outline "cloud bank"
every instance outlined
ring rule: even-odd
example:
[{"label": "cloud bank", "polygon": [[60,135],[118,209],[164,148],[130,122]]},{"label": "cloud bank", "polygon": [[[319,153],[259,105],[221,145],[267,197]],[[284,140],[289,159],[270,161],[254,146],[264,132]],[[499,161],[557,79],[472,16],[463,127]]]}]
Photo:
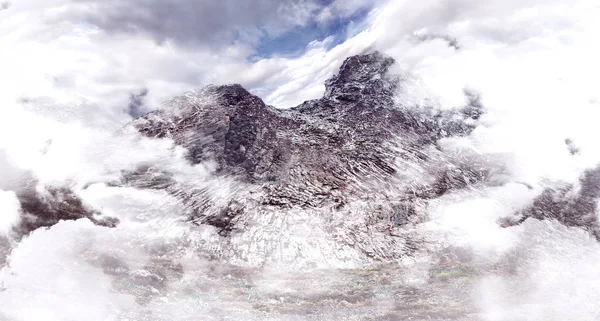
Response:
[{"label": "cloud bank", "polygon": [[[18,207],[12,191],[19,181],[33,177],[43,183],[67,181],[77,189],[93,181],[107,179],[119,169],[147,161],[171,165],[178,174],[194,172],[190,177],[203,181],[207,170],[172,161],[181,155],[167,142],[142,141],[130,135],[116,137],[115,132],[141,112],[159,107],[163,101],[185,91],[209,84],[239,83],[275,106],[283,109],[322,95],[325,82],[348,56],[378,49],[395,57],[404,82],[397,98],[401,104],[447,108],[464,105],[464,90],[479,94],[487,111],[480,128],[467,139],[445,141],[443,147],[455,153],[481,154],[505,159],[513,179],[534,187],[528,192],[521,186],[505,186],[482,198],[466,195],[464,199],[451,199],[435,208],[431,230],[452,235],[449,242],[477,247],[487,258],[516,249],[538,251],[526,259],[527,272],[521,273],[533,290],[521,295],[537,313],[542,310],[579,320],[598,315],[596,300],[589,303],[581,298],[595,294],[597,285],[572,274],[556,277],[577,263],[580,272],[593,276],[598,257],[585,251],[598,246],[579,232],[547,222],[533,222],[513,232],[499,229],[495,221],[499,215],[526,203],[546,186],[557,180],[576,183],[581,172],[600,163],[599,135],[600,93],[597,89],[600,73],[599,7],[596,0],[522,0],[374,1],[241,1],[76,0],[16,1],[0,3],[0,180],[0,233],[15,223]],[[112,314],[109,306],[119,301],[124,310],[134,305],[130,298],[110,292],[110,280],[97,269],[78,270],[98,255],[131,238],[139,243],[165,237],[152,216],[143,227],[148,236],[138,240],[138,218],[149,214],[127,202],[126,192],[98,185],[85,197],[132,221],[119,233],[109,235],[85,222],[69,222],[47,231],[40,231],[14,251],[13,269],[24,272],[12,278],[9,268],[2,278],[15,287],[52,300],[39,311],[65,310],[55,320],[76,319],[83,312],[73,305],[67,306],[60,296],[37,289],[29,277],[54,282],[50,275],[66,275],[85,285],[81,294],[88,297],[103,293],[101,305],[93,305],[95,320]],[[345,22],[343,42],[330,37],[308,41],[299,55],[291,57],[274,50],[266,58],[256,53],[261,44],[296,30],[329,27],[337,21]],[[482,308],[490,313],[487,320],[506,320],[506,307],[513,307],[508,316],[513,320],[527,313],[505,300],[514,293],[503,279],[489,279],[481,285]],[[70,240],[83,229],[85,233],[106,243],[99,249],[85,248]],[[568,300],[559,292],[574,283],[580,288],[575,300]],[[19,299],[10,316],[31,310],[28,301]],[[185,228],[174,224],[169,236],[176,240]],[[61,283],[49,285],[67,296],[71,288]],[[141,205],[156,196],[142,193],[134,197]],[[590,256],[590,260],[569,254],[574,247]],[[128,263],[143,266],[145,252]],[[48,239],[66,243],[68,247],[52,248]],[[44,270],[31,260],[36,257],[52,268]],[[24,293],[5,292],[6,298],[24,298]],[[571,155],[566,140],[577,147],[578,153]],[[88,277],[102,277],[101,282],[90,283]],[[549,307],[544,302],[556,303],[561,309]],[[115,202],[111,193],[118,194],[122,202]],[[57,264],[56,256],[71,264]],[[34,310],[28,319],[41,318]],[[351,20],[364,10],[361,20]],[[155,212],[164,212],[164,207],[156,206]],[[557,232],[560,239],[547,238]],[[51,255],[38,255],[47,250]]]}]

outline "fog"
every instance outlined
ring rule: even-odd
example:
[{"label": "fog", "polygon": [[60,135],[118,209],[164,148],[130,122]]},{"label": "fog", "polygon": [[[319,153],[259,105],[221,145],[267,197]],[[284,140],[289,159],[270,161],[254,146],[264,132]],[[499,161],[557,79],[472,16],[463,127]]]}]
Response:
[{"label": "fog", "polygon": [[[38,9],[31,0],[0,5],[0,30],[10,35],[0,42],[0,173],[0,320],[475,320],[600,320],[600,243],[583,229],[561,225],[558,221],[529,219],[516,226],[502,228],[497,221],[527,207],[545,188],[577,183],[584,170],[600,165],[599,135],[600,97],[597,87],[600,73],[599,6],[593,1],[530,1],[434,1],[381,3],[369,15],[367,28],[328,51],[316,40],[301,58],[266,58],[251,65],[228,56],[213,65],[215,73],[206,77],[204,66],[190,68],[212,82],[246,82],[268,102],[284,107],[322,95],[324,80],[336,71],[344,57],[369,49],[379,49],[397,59],[393,72],[403,79],[397,97],[398,105],[447,109],[465,104],[465,90],[479,95],[486,111],[477,129],[468,137],[446,139],[440,143],[444,154],[502,168],[494,184],[453,192],[422,206],[425,219],[404,232],[408,241],[397,245],[399,249],[415,248],[402,259],[378,263],[350,245],[339,243],[351,230],[364,227],[369,204],[353,203],[350,216],[329,218],[327,213],[291,209],[283,213],[250,212],[247,230],[226,240],[213,227],[192,225],[183,218],[184,204],[166,191],[114,186],[124,172],[148,165],[168,171],[187,189],[205,189],[213,202],[226,202],[232,196],[249,192],[235,177],[218,176],[213,161],[192,165],[185,160],[185,151],[168,139],[147,139],[125,125],[132,119],[127,111],[129,95],[145,85],[149,90],[146,109],[156,109],[163,100],[206,83],[170,69],[185,70],[193,59],[209,54],[181,46],[156,46],[153,36],[93,34],[89,29],[66,38],[34,34],[41,24],[11,31],[18,22],[26,23]],[[16,192],[29,185],[42,193],[52,186],[69,188],[91,208],[120,221],[116,228],[99,227],[87,219],[64,221],[22,237],[13,231],[23,215]],[[110,60],[118,58],[112,48],[133,72],[104,70]],[[375,231],[361,246],[385,249]],[[263,81],[243,78],[263,72],[279,75]],[[130,52],[131,46],[148,53],[138,62]],[[61,0],[43,9],[56,12]],[[570,154],[566,138],[579,152]],[[459,49],[448,44],[448,36],[457,41]],[[65,72],[62,85],[56,71]],[[232,69],[241,75],[229,77]]]}]

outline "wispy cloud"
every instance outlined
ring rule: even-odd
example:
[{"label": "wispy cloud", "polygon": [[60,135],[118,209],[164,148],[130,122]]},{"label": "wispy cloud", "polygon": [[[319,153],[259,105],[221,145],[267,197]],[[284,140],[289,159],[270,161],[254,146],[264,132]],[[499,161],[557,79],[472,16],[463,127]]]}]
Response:
[{"label": "wispy cloud", "polygon": [[[600,97],[597,87],[600,70],[599,8],[596,0],[494,0],[352,1],[258,1],[60,0],[0,2],[0,214],[7,213],[0,223],[3,232],[16,218],[14,182],[32,176],[44,182],[67,181],[80,186],[143,161],[167,164],[190,171],[199,170],[183,163],[169,142],[143,141],[131,136],[115,138],[114,133],[143,110],[155,108],[172,96],[211,83],[240,83],[276,107],[289,107],[323,94],[325,80],[337,71],[345,57],[380,48],[397,59],[397,72],[404,76],[398,101],[408,105],[434,105],[443,109],[465,105],[465,87],[480,95],[487,111],[473,135],[458,141],[444,141],[439,145],[458,154],[464,151],[506,160],[511,176],[534,188],[531,192],[521,185],[499,187],[481,197],[470,195],[443,200],[432,213],[432,224],[445,235],[460,235],[448,242],[476,247],[485,259],[495,258],[507,248],[538,251],[524,258],[525,269],[513,280],[535,289],[518,297],[535,309],[556,312],[566,320],[572,311],[578,320],[598,315],[597,300],[584,301],[586,296],[595,297],[598,279],[575,275],[597,275],[597,247],[583,234],[551,222],[532,222],[512,230],[500,230],[494,219],[534,199],[535,189],[556,180],[576,183],[582,170],[600,163],[599,137]],[[50,298],[39,311],[61,311],[75,320],[82,313],[55,293],[72,294],[70,283],[52,284],[53,277],[61,273],[84,285],[82,297],[99,297],[105,305],[92,300],[78,302],[81,307],[92,309],[99,320],[107,318],[114,303],[123,300],[110,290],[110,280],[98,270],[81,270],[85,260],[131,240],[140,243],[165,237],[150,221],[141,240],[133,218],[144,215],[155,197],[166,203],[160,196],[97,186],[86,197],[114,212],[125,212],[134,221],[123,230],[110,235],[84,222],[72,222],[39,232],[16,249],[10,273],[14,287],[3,295],[17,302],[10,315],[29,315],[31,320],[49,316],[32,310],[29,298]],[[349,17],[363,9],[367,11],[362,24],[341,44],[330,38],[310,40],[299,56],[246,59],[255,52],[265,37],[274,39],[292,30]],[[481,309],[491,312],[489,320],[501,320],[506,309],[516,318],[528,313],[494,295],[523,290],[502,279],[483,281]],[[132,266],[144,265],[145,251],[127,258]],[[579,150],[572,156],[564,142],[568,137]],[[571,297],[561,294],[567,288],[578,293]],[[185,228],[177,225],[172,234],[185,233]],[[158,207],[153,215],[160,216],[166,209]],[[181,304],[169,311],[180,312]],[[206,177],[196,173],[198,182]],[[39,268],[41,261],[49,268]]]}]

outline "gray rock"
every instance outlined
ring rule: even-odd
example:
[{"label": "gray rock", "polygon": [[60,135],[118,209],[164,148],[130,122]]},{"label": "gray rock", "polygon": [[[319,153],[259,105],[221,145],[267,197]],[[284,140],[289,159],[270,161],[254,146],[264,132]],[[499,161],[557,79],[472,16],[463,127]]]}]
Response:
[{"label": "gray rock", "polygon": [[[283,209],[295,207],[343,211],[346,204],[356,200],[371,200],[376,208],[386,208],[383,215],[391,225],[404,225],[414,213],[412,198],[427,199],[440,196],[453,189],[460,189],[488,178],[486,171],[470,169],[443,155],[436,144],[441,138],[469,135],[476,126],[483,109],[478,95],[467,92],[470,103],[462,109],[449,111],[399,106],[393,101],[401,79],[387,72],[395,61],[379,52],[346,58],[337,75],[327,81],[324,97],[287,110],[274,109],[239,85],[211,86],[187,93],[166,103],[164,108],[150,113],[134,121],[132,125],[146,136],[171,139],[188,150],[187,159],[194,164],[209,160],[216,160],[219,175],[234,175],[253,189],[253,206],[275,209]],[[225,236],[234,229],[238,220],[247,210],[248,194],[232,200],[226,208],[213,208],[209,201],[202,201],[202,193],[188,193],[165,173],[150,175],[152,168],[124,174],[124,184],[147,188],[168,189],[182,197],[191,209],[192,222],[217,226]],[[407,170],[401,166],[403,160],[431,170],[430,181],[408,184],[401,174]]]},{"label": "gray rock", "polygon": [[52,226],[63,220],[75,220],[86,218],[93,222],[94,224],[107,227],[114,227],[119,223],[118,219],[109,217],[101,216],[101,213],[86,205],[73,191],[66,187],[47,187],[42,190],[35,189],[35,182],[29,184],[16,191],[17,198],[20,202],[22,213],[20,224],[16,228],[17,235],[26,235],[39,228]]},{"label": "gray rock", "polygon": [[600,226],[597,215],[598,205],[600,198],[600,165],[594,168],[586,170],[579,180],[578,186],[570,184],[563,184],[558,186],[545,189],[530,205],[515,215],[510,217],[503,218],[500,222],[502,226],[506,227],[518,225],[530,218],[541,220],[548,219],[554,219],[567,226],[582,228],[592,234],[596,239],[600,241]]}]

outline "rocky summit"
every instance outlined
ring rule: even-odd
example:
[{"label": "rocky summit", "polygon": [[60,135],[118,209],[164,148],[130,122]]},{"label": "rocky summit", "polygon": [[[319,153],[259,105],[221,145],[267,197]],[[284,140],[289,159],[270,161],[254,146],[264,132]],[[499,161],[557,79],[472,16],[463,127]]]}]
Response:
[{"label": "rocky summit", "polygon": [[[318,225],[321,233],[334,242],[335,253],[355,252],[371,260],[395,259],[417,250],[420,236],[412,235],[409,227],[427,219],[423,209],[429,201],[454,191],[477,186],[498,184],[503,169],[480,155],[448,153],[444,148],[443,140],[469,135],[476,128],[485,109],[478,95],[465,90],[465,104],[449,111],[427,106],[409,106],[398,102],[396,98],[403,86],[402,78],[389,72],[395,60],[378,52],[346,58],[337,75],[326,81],[324,96],[289,109],[275,109],[239,85],[208,86],[169,100],[161,108],[135,119],[129,126],[148,138],[171,140],[185,151],[185,157],[190,164],[215,163],[213,176],[232,180],[237,187],[233,193],[215,196],[208,187],[202,188],[180,180],[163,168],[149,164],[122,173],[122,178],[114,185],[166,191],[181,202],[185,211],[181,217],[192,224],[216,229],[221,238],[218,246],[206,245],[219,256],[235,257],[247,262],[253,260],[249,255],[271,253],[283,243],[296,248],[295,256],[310,248],[310,239],[294,238],[276,229],[286,220]],[[592,214],[597,198],[597,170],[588,172],[581,180],[584,188],[572,201],[564,200],[568,189],[548,189],[529,207],[498,223],[504,226],[519,224],[529,218],[541,219],[554,218],[567,225],[583,227],[598,236],[598,225]],[[56,189],[46,193],[42,203],[34,192],[19,195],[29,220],[23,220],[23,234],[40,226],[50,226],[62,219],[91,218],[95,223],[111,227],[119,223],[86,206],[68,189]]]},{"label": "rocky summit", "polygon": [[[475,166],[468,157],[454,158],[447,156],[437,143],[444,138],[469,135],[478,125],[478,119],[484,111],[479,96],[467,92],[468,103],[454,110],[445,111],[419,106],[403,106],[394,101],[402,80],[388,71],[395,61],[380,52],[346,58],[338,74],[326,82],[324,96],[289,109],[274,109],[239,85],[211,86],[184,94],[169,101],[162,108],[136,119],[132,124],[141,134],[158,139],[170,139],[187,150],[187,158],[193,165],[211,160],[217,163],[216,175],[233,177],[247,187],[246,192],[235,193],[225,206],[220,206],[203,191],[193,191],[181,185],[167,174],[149,166],[124,174],[123,184],[139,187],[170,190],[188,206],[190,221],[200,225],[211,225],[217,228],[222,236],[244,231],[248,217],[263,216],[267,213],[299,210],[307,212],[314,211],[331,216],[341,215],[349,218],[351,214],[359,212],[373,225],[388,231],[419,220],[418,207],[429,199],[488,180],[490,176],[490,167]],[[368,255],[379,256],[371,251]]]}]

